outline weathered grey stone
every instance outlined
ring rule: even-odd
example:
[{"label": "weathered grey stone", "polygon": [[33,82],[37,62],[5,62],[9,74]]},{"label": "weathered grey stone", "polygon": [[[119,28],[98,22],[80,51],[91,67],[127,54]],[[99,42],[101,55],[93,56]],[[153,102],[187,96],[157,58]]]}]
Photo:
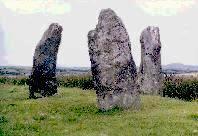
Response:
[{"label": "weathered grey stone", "polygon": [[32,71],[30,76],[29,85],[29,90],[30,94],[29,97],[31,98],[35,98],[34,92],[42,93],[40,94],[43,96],[49,96],[54,94],[57,93],[57,89],[56,72],[56,67],[57,55],[59,47],[61,41],[62,31],[62,26],[56,23],[52,23],[43,35],[42,39],[40,41],[37,45],[35,51],[33,59],[33,66]]},{"label": "weathered grey stone", "polygon": [[109,9],[101,10],[96,28],[88,33],[88,43],[92,74],[93,76],[94,86],[97,95],[98,105],[101,110],[106,110],[114,108],[114,107],[129,108],[129,107],[138,108],[140,103],[139,90],[138,91],[136,66],[133,60],[131,53],[131,45],[128,34],[123,23],[113,10]]},{"label": "weathered grey stone", "polygon": [[141,34],[140,40],[141,46],[141,61],[139,73],[139,79],[140,89],[142,93],[147,94],[155,94],[153,95],[159,94],[162,87],[162,75],[163,77],[161,70],[162,70],[161,65],[161,52],[160,54],[161,48],[161,44],[160,39],[159,28],[157,27],[150,26],[143,30],[143,31]]}]

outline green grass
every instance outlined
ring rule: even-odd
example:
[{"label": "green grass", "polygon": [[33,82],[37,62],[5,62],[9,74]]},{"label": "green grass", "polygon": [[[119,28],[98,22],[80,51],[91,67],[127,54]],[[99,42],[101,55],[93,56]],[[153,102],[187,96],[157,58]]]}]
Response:
[{"label": "green grass", "polygon": [[28,86],[0,85],[0,136],[4,135],[17,136],[33,136],[37,135],[46,136],[119,136],[145,136],[149,135],[164,136],[198,136],[198,105],[197,101],[191,102],[186,102],[168,98],[164,98],[156,96],[141,96],[142,104],[140,111],[124,110],[116,108],[107,112],[103,112],[99,111],[96,105],[96,97],[94,91],[82,91],[81,89],[73,88],[59,88],[59,94],[52,97],[33,100],[28,99]]}]

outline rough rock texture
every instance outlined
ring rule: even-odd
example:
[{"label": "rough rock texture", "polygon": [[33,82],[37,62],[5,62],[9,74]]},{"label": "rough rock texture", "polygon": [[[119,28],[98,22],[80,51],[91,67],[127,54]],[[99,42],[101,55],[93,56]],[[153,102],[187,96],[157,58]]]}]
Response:
[{"label": "rough rock texture", "polygon": [[154,94],[152,95],[160,94],[160,92],[162,85],[162,74],[161,69],[162,71],[161,62],[161,52],[160,54],[161,48],[161,44],[160,39],[159,28],[157,27],[150,26],[143,30],[143,31],[140,38],[141,48],[141,61],[139,73],[139,79],[140,89],[142,93],[147,94]]},{"label": "rough rock texture", "polygon": [[114,107],[130,108],[128,107],[138,108],[140,103],[139,90],[138,91],[136,66],[133,60],[131,53],[131,44],[129,40],[129,37],[125,28],[120,18],[116,15],[114,11],[110,9],[106,9],[101,11],[96,28],[88,33],[88,43],[92,74],[93,75],[94,87],[96,91],[98,101],[98,105],[101,110],[106,110],[111,109]]},{"label": "rough rock texture", "polygon": [[30,93],[29,97],[31,98],[35,98],[34,92],[42,93],[40,94],[43,96],[49,96],[54,94],[57,93],[57,89],[56,72],[56,65],[58,49],[61,41],[62,31],[62,26],[56,23],[52,23],[43,35],[42,39],[40,41],[37,45],[35,51],[33,59],[33,66],[32,71],[30,76],[29,85],[29,93]]}]

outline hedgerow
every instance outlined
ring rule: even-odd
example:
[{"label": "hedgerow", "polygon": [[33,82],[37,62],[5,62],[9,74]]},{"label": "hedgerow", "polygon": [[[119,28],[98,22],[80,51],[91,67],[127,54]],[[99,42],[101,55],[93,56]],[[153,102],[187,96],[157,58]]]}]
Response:
[{"label": "hedgerow", "polygon": [[[66,76],[58,76],[57,79],[58,86],[66,87],[71,88],[75,87],[80,88],[84,90],[89,89],[93,89],[93,86],[92,79],[91,75],[70,75]],[[0,77],[0,83],[5,84],[22,85],[28,85],[29,78],[27,77],[18,76],[14,77]]]},{"label": "hedgerow", "polygon": [[180,77],[174,76],[170,76],[166,78],[165,77],[163,91],[163,96],[166,97],[175,98],[183,100],[190,101],[194,100],[198,98],[198,79],[194,77]]}]

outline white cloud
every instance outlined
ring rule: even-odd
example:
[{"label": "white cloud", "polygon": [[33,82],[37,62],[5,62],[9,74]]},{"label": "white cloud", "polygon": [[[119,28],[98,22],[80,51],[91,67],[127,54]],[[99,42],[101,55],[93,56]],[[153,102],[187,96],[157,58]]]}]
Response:
[{"label": "white cloud", "polygon": [[175,15],[184,11],[185,11],[190,8],[196,4],[196,1],[194,0],[136,0],[136,2],[141,9],[147,13],[154,16],[158,15],[163,16],[170,16]]},{"label": "white cloud", "polygon": [[53,14],[57,15],[66,13],[71,11],[71,7],[70,3],[67,2],[63,0],[0,0],[4,5],[5,7],[15,12],[22,14],[27,14],[42,13]]}]

